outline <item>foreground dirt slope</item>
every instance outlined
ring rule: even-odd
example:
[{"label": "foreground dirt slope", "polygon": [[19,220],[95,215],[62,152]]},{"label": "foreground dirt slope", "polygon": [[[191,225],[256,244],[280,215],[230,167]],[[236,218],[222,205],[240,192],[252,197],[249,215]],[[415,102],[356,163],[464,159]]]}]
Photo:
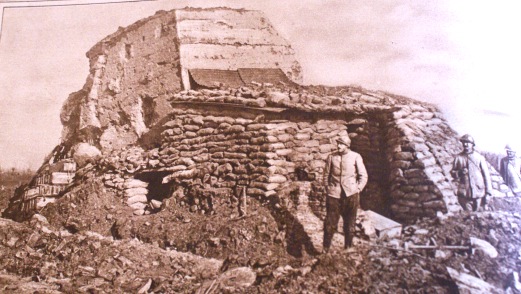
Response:
[{"label": "foreground dirt slope", "polygon": [[[308,255],[305,250],[300,258],[287,253],[288,240],[275,229],[276,223],[268,211],[258,205],[250,216],[242,218],[219,215],[208,217],[192,213],[187,209],[166,209],[154,215],[140,217],[113,231],[119,238],[112,237],[110,228],[101,226],[82,227],[81,223],[89,223],[93,216],[103,220],[109,214],[118,215],[126,213],[96,208],[87,214],[73,215],[76,225],[54,219],[49,222],[41,215],[35,215],[29,222],[19,223],[1,219],[0,250],[2,291],[9,293],[69,293],[73,292],[106,293],[122,292],[135,293],[145,287],[149,293],[192,293],[201,289],[221,292],[264,293],[457,293],[458,286],[448,274],[447,266],[490,283],[498,292],[518,293],[511,274],[519,271],[521,264],[519,257],[521,246],[519,231],[521,225],[520,200],[511,198],[497,199],[493,202],[494,212],[464,213],[432,220],[425,220],[404,228],[402,238],[390,240],[368,241],[359,226],[358,234],[360,238],[355,249],[347,252],[338,249],[327,255]],[[478,249],[473,253],[467,250],[404,250],[404,243],[432,244],[433,240],[440,245],[468,245],[469,236],[489,241],[498,250],[498,257],[492,258]],[[85,211],[96,199],[77,201],[78,209]],[[220,277],[231,270],[232,282],[224,282]]]}]

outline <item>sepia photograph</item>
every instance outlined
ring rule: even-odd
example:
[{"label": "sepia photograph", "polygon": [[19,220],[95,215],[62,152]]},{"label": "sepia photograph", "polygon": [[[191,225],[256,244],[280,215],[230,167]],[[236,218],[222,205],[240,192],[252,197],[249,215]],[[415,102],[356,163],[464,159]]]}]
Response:
[{"label": "sepia photograph", "polygon": [[521,4],[510,2],[345,0],[263,1],[242,0],[0,0],[0,293],[512,293],[521,293],[521,157],[521,138],[515,131],[521,124],[516,96],[521,64],[520,20]]}]

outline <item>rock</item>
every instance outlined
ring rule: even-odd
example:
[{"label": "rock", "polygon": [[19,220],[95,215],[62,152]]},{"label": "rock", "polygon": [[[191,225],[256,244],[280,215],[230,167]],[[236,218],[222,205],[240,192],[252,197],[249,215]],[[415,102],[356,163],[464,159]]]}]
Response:
[{"label": "rock", "polygon": [[145,214],[145,210],[143,209],[137,209],[133,211],[133,214],[136,215],[140,216]]},{"label": "rock", "polygon": [[401,224],[394,221],[376,213],[370,210],[368,210],[363,212],[367,218],[372,224],[378,238],[388,238],[390,239],[398,237],[401,235],[402,228]]},{"label": "rock", "polygon": [[375,238],[376,238],[376,231],[373,224],[363,212],[362,212],[358,214],[358,218],[357,221],[361,227],[364,234],[370,238],[370,239]]},{"label": "rock", "polygon": [[162,204],[162,201],[157,201],[159,200],[152,199],[150,202],[151,207],[155,209],[157,209],[161,208]]},{"label": "rock", "polygon": [[34,220],[40,223],[47,224],[49,223],[46,217],[38,213],[37,213],[32,216],[32,220]]},{"label": "rock", "polygon": [[127,204],[130,206],[135,203],[147,203],[148,200],[147,199],[146,195],[135,195],[137,196],[133,196],[127,199]]},{"label": "rock", "polygon": [[429,234],[429,231],[426,229],[417,229],[414,233],[414,234],[419,235],[425,235]]},{"label": "rock", "polygon": [[150,288],[152,284],[152,279],[148,279],[148,280],[143,287],[140,288],[137,293],[140,294],[144,294],[148,293],[148,291]]},{"label": "rock", "polygon": [[227,292],[236,292],[241,290],[250,286],[255,282],[256,278],[256,274],[251,268],[247,267],[238,267],[240,268],[235,268],[227,271],[219,276],[217,280],[219,284],[219,288]]},{"label": "rock", "polygon": [[134,203],[130,205],[129,206],[133,208],[135,210],[144,210],[147,205],[145,203],[139,202],[135,202],[137,203]]},{"label": "rock", "polygon": [[470,237],[471,246],[475,249],[479,250],[483,252],[487,255],[492,258],[496,258],[498,255],[498,253],[494,246],[491,245],[491,244],[484,240],[473,237]]},{"label": "rock", "polygon": [[270,92],[267,97],[266,100],[266,102],[273,104],[281,104],[286,103],[290,101],[289,96],[283,93],[279,92]]},{"label": "rock", "polygon": [[97,148],[87,143],[79,143],[73,147],[73,158],[78,166],[81,167],[85,165],[86,163],[97,160],[101,155],[101,151]]},{"label": "rock", "polygon": [[444,251],[440,250],[435,250],[434,255],[435,258],[439,258],[444,259],[448,256],[447,255]]},{"label": "rock", "polygon": [[494,294],[498,294],[503,292],[501,290],[486,282],[481,279],[475,277],[465,273],[461,273],[452,268],[448,267],[446,269],[451,277],[458,287],[460,293],[467,293],[476,294],[480,293],[487,294],[489,293]]}]

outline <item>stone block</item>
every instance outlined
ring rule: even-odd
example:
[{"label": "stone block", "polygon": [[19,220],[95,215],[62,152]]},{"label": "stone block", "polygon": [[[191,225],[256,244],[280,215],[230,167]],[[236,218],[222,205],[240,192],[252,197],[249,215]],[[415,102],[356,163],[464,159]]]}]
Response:
[{"label": "stone block", "polygon": [[401,224],[374,212],[370,210],[368,210],[363,212],[363,213],[372,224],[376,232],[377,237],[381,239],[386,238],[392,239],[394,238],[398,238],[401,236],[402,226]]}]

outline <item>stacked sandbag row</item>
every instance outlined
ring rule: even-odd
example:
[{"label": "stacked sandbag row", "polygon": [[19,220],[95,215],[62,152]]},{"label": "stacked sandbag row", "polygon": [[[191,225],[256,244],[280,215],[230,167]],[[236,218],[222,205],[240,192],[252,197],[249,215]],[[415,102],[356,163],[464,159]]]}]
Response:
[{"label": "stacked sandbag row", "polygon": [[148,183],[135,179],[126,179],[123,185],[124,187],[124,194],[126,201],[127,205],[128,205],[134,210],[134,214],[139,215],[143,215],[148,204],[147,193],[148,195]]},{"label": "stacked sandbag row", "polygon": [[[385,140],[387,144],[386,154],[390,169],[389,175],[392,203],[391,207],[393,214],[397,219],[406,220],[412,220],[427,216],[435,216],[437,212],[455,212],[461,209],[454,192],[455,188],[451,174],[452,165],[455,155],[461,151],[461,145],[458,139],[458,135],[449,127],[435,107],[419,104],[399,105],[395,111],[389,113],[385,130]],[[495,182],[493,194],[503,193],[501,183]]]},{"label": "stacked sandbag row", "polygon": [[123,196],[123,201],[129,206],[131,207],[136,215],[141,215],[145,214],[145,210],[149,204],[147,197],[148,193],[148,183],[133,178],[129,176],[122,177],[120,174],[106,173],[103,178],[104,185],[117,191],[119,195]]},{"label": "stacked sandbag row", "polygon": [[430,128],[432,132],[444,124],[435,117],[434,109],[425,108],[418,105],[401,105],[398,111],[389,114],[389,124],[386,130],[386,139],[388,146],[386,154],[390,169],[389,176],[392,202],[391,209],[395,218],[401,220],[410,220],[425,216],[435,216],[437,211],[445,212],[459,209],[450,181],[450,170],[445,169],[449,161],[452,145],[447,145],[450,136],[454,136],[453,131],[436,137],[436,144],[424,133],[424,129]]},{"label": "stacked sandbag row", "polygon": [[239,117],[208,115],[204,116],[192,111],[188,111],[177,115],[171,120],[164,124],[165,129],[162,133],[162,145],[159,151],[159,160],[171,174],[162,179],[164,183],[180,183],[210,175],[217,178],[215,188],[233,188],[239,185],[248,186],[251,181],[268,182],[263,169],[259,168],[266,165],[266,153],[263,148],[265,137],[264,124],[260,124],[251,119],[247,119]]},{"label": "stacked sandbag row", "polygon": [[334,120],[320,119],[316,122],[310,121],[303,121],[293,122],[280,120],[270,122],[266,124],[266,144],[263,146],[269,151],[266,155],[268,167],[265,168],[268,176],[265,183],[251,183],[262,189],[266,195],[274,195],[294,181],[298,180],[303,181],[313,181],[315,185],[322,186],[323,172],[328,155],[337,150],[335,139],[339,136],[348,134],[345,120]]}]

